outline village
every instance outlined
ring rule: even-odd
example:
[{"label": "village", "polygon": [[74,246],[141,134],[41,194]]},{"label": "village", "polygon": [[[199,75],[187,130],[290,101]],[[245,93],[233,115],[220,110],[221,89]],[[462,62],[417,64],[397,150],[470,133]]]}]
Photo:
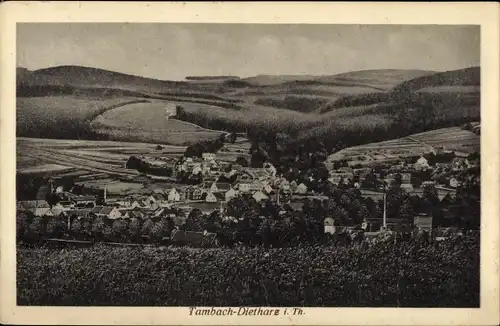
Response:
[{"label": "village", "polygon": [[[359,218],[336,218],[336,212],[323,213],[323,233],[336,234],[355,229],[361,230],[367,234],[376,233],[382,230],[404,230],[419,228],[429,232],[441,226],[442,220],[433,220],[431,210],[423,212],[413,212],[414,218],[391,216],[387,211],[386,190],[396,188],[416,198],[423,198],[431,188],[439,201],[449,203],[443,210],[449,214],[446,226],[456,226],[453,205],[458,188],[465,184],[479,184],[479,156],[475,155],[446,154],[430,152],[391,163],[369,166],[350,166],[345,162],[336,162],[333,169],[329,170],[327,180],[289,180],[277,174],[277,170],[271,163],[265,162],[261,168],[252,168],[240,157],[236,161],[241,164],[219,160],[216,153],[204,153],[199,157],[182,157],[172,158],[145,156],[139,159],[144,165],[169,171],[169,178],[178,181],[167,186],[155,183],[160,177],[144,173],[134,179],[148,185],[145,191],[124,195],[108,195],[106,183],[99,188],[85,186],[76,182],[71,189],[66,189],[54,179],[49,179],[43,191],[37,194],[34,200],[17,201],[17,213],[42,218],[45,224],[52,220],[63,222],[65,230],[71,230],[76,221],[92,221],[103,218],[109,225],[133,220],[158,222],[166,218],[173,221],[173,228],[181,232],[171,232],[173,243],[175,234],[184,241],[188,241],[187,233],[198,239],[206,230],[188,230],[185,225],[187,218],[197,211],[206,216],[215,212],[224,218],[237,222],[243,218],[229,215],[228,204],[234,198],[245,198],[262,207],[270,203],[279,208],[280,214],[290,211],[301,212],[306,201],[326,202],[333,195],[314,186],[321,182],[338,193],[357,191],[362,201],[367,200],[378,203],[382,211]],[[147,237],[148,230],[142,229],[143,237]]]}]

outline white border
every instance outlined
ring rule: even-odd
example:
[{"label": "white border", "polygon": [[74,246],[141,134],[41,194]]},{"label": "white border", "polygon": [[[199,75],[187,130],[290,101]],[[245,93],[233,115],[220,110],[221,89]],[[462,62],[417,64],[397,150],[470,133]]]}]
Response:
[{"label": "white border", "polygon": [[[218,3],[58,2],[20,2],[14,1],[0,4],[1,93],[0,146],[1,167],[0,172],[1,245],[0,322],[12,324],[138,324],[144,325],[161,324],[177,324],[196,325],[204,324],[263,325],[270,324],[283,325],[328,324],[405,325],[479,325],[498,324],[499,320],[499,197],[499,101],[499,7],[497,3],[318,3],[310,2],[276,3],[238,3],[234,2]],[[201,317],[189,316],[187,308],[144,308],[16,307],[15,268],[15,66],[15,22],[173,22],[266,23],[405,24],[468,24],[481,25],[482,145],[482,211],[481,258],[481,309],[331,308],[305,308],[306,315],[290,317]]]}]

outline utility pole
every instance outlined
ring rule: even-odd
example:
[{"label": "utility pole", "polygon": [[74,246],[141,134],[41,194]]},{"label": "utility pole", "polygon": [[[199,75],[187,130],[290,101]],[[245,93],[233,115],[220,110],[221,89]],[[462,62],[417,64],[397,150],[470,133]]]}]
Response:
[{"label": "utility pole", "polygon": [[383,229],[386,230],[387,228],[387,196],[386,192],[387,188],[385,183],[384,182],[383,195]]}]

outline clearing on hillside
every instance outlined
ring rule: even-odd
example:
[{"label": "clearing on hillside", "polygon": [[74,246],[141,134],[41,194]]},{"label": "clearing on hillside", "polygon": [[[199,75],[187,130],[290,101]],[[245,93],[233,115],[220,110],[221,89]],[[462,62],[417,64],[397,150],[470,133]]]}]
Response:
[{"label": "clearing on hillside", "polygon": [[92,128],[102,134],[106,134],[112,139],[166,143],[173,144],[183,144],[195,142],[206,139],[212,139],[218,137],[222,132],[205,129],[195,124],[171,118],[170,112],[167,112],[169,102],[159,101],[154,101],[146,103],[136,103],[109,110],[98,116],[91,123]]}]

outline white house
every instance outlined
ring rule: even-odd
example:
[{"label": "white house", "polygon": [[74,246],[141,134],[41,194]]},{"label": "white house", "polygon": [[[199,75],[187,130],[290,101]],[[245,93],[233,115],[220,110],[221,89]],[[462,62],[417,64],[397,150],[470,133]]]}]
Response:
[{"label": "white house", "polygon": [[429,168],[428,160],[422,156],[415,162],[414,166],[416,170],[417,169],[425,169]]},{"label": "white house", "polygon": [[206,202],[213,203],[217,202],[217,199],[213,192],[209,191],[207,194],[207,195],[205,199]]},{"label": "white house", "polygon": [[174,188],[172,188],[168,193],[168,194],[167,198],[169,202],[181,201],[180,200],[180,193]]},{"label": "white house", "polygon": [[306,194],[307,192],[307,187],[304,183],[300,183],[297,187],[295,191],[296,193],[301,194]]},{"label": "white house", "polygon": [[456,188],[460,185],[459,181],[455,178],[451,178],[449,181],[449,183],[450,187],[455,188]]},{"label": "white house", "polygon": [[330,217],[328,217],[324,219],[324,233],[328,233],[333,234],[335,233],[334,219]]}]

